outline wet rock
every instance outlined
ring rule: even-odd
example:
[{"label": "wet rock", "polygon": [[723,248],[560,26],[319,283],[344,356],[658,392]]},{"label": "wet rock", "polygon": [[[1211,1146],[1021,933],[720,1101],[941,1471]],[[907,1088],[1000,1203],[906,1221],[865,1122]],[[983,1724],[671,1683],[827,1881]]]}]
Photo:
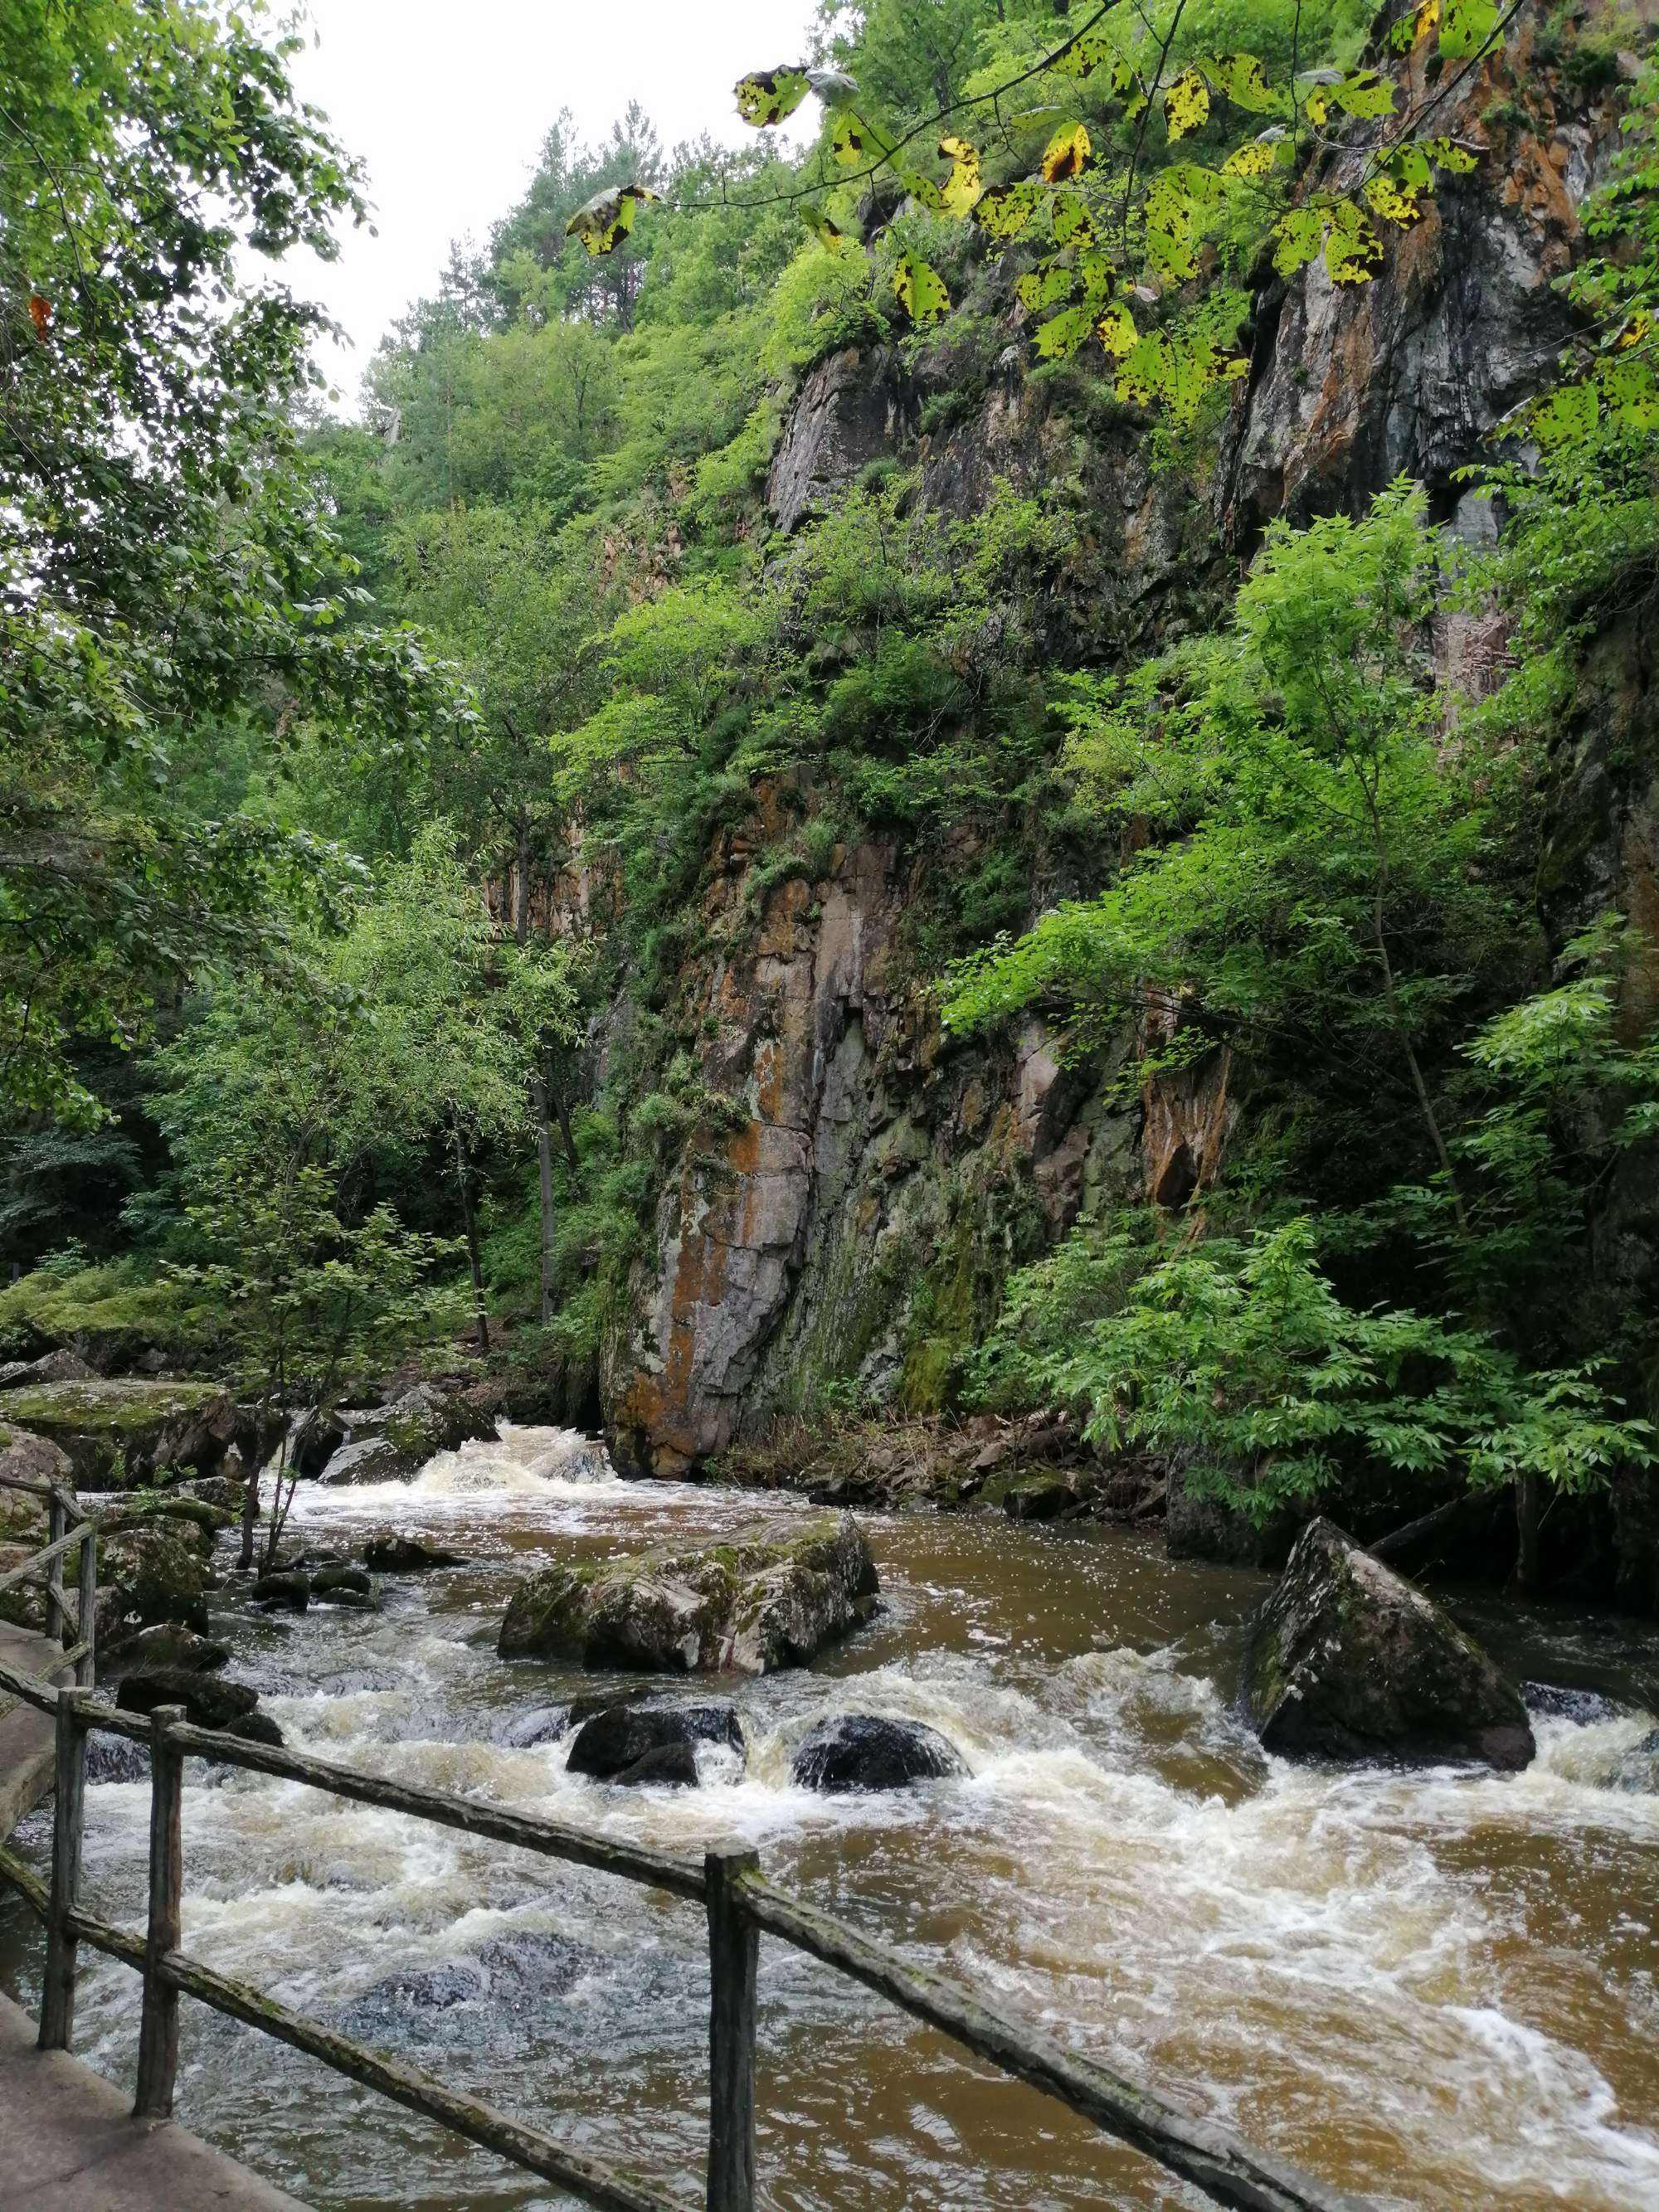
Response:
[{"label": "wet rock", "polygon": [[117,1709],[146,1715],[164,1705],[182,1705],[195,1724],[208,1729],[225,1729],[254,1713],[258,1705],[258,1693],[243,1684],[174,1667],[161,1667],[126,1676],[117,1691]]},{"label": "wet rock", "polygon": [[472,1388],[456,1389],[422,1381],[381,1407],[346,1411],[338,1417],[339,1431],[345,1439],[322,1467],[319,1479],[331,1485],[409,1480],[438,1452],[495,1434],[499,1414],[489,1391]]},{"label": "wet rock", "polygon": [[372,1597],[371,1576],[364,1570],[342,1564],[324,1565],[311,1575],[311,1588],[313,1597],[337,1602],[349,1596]]},{"label": "wet rock", "polygon": [[619,1786],[697,1787],[699,1778],[695,1751],[690,1744],[665,1745],[646,1754],[611,1778]]},{"label": "wet rock", "polygon": [[728,1703],[669,1707],[613,1705],[581,1724],[572,1744],[567,1771],[596,1779],[630,1783],[660,1782],[695,1784],[697,1778],[696,1752],[699,1744],[720,1745],[744,1754],[744,1737],[735,1709]]},{"label": "wet rock", "polygon": [[228,1724],[224,1732],[240,1740],[281,1748],[284,1747],[284,1738],[277,1723],[268,1715],[258,1710],[239,1717]]},{"label": "wet rock", "polygon": [[807,1662],[823,1644],[868,1619],[875,1607],[878,1582],[866,1541],[850,1516],[816,1515],[795,1521],[757,1524],[724,1541],[692,1547],[664,1547],[635,1554],[560,1565],[530,1577],[515,1591],[501,1630],[497,1648],[501,1656],[564,1656],[592,1667],[641,1668],[671,1672],[736,1670],[757,1674]]},{"label": "wet rock", "polygon": [[507,1748],[534,1748],[560,1739],[568,1732],[571,1723],[570,1708],[562,1705],[533,1710],[514,1717],[497,1729],[495,1740]]},{"label": "wet rock", "polygon": [[125,1648],[124,1656],[135,1673],[171,1669],[192,1674],[212,1672],[228,1663],[231,1654],[228,1646],[173,1623],[161,1623],[142,1631]]},{"label": "wet rock", "polygon": [[274,1572],[258,1577],[252,1584],[250,1595],[253,1604],[264,1610],[302,1613],[307,1609],[312,1592],[311,1579],[303,1573],[289,1571]]},{"label": "wet rock", "polygon": [[953,1746],[939,1732],[921,1723],[868,1715],[842,1715],[817,1724],[799,1747],[791,1768],[796,1784],[824,1794],[892,1790],[926,1781],[964,1777],[969,1770]]},{"label": "wet rock", "polygon": [[127,1784],[149,1781],[150,1766],[149,1753],[143,1746],[124,1737],[112,1736],[94,1729],[88,1733],[87,1779],[89,1784]]},{"label": "wet rock", "polygon": [[328,1460],[317,1479],[330,1486],[366,1484],[408,1479],[414,1471],[394,1444],[383,1437],[373,1436],[342,1445]]},{"label": "wet rock", "polygon": [[1281,1580],[1255,1618],[1246,1658],[1243,1699],[1246,1714],[1267,1749],[1290,1756],[1322,1755],[1345,1759],[1396,1758],[1419,1763],[1472,1758],[1509,1770],[1525,1766],[1534,1754],[1534,1738],[1518,1689],[1437,1605],[1322,1518],[1311,1522],[1295,1545]]},{"label": "wet rock", "polygon": [[217,1536],[235,1525],[237,1516],[229,1510],[194,1497],[163,1490],[100,1494],[94,1516],[100,1535],[138,1528],[156,1522],[173,1522],[204,1555],[212,1553]]},{"label": "wet rock", "polygon": [[1527,1680],[1520,1685],[1523,1700],[1529,1712],[1540,1717],[1565,1719],[1582,1726],[1615,1717],[1621,1709],[1611,1699],[1597,1691]]},{"label": "wet rock", "polygon": [[234,1436],[235,1410],[229,1395],[216,1385],[125,1378],[119,1380],[95,1379],[43,1383],[5,1394],[7,1418],[52,1440],[67,1454],[78,1484],[89,1489],[107,1489],[141,1480],[164,1467],[210,1469],[222,1459]]},{"label": "wet rock", "polygon": [[1659,1729],[1655,1729],[1620,1756],[1609,1774],[1609,1786],[1626,1792],[1659,1796]]},{"label": "wet rock", "polygon": [[387,1528],[374,1532],[365,1541],[362,1555],[366,1565],[373,1572],[402,1574],[466,1565],[465,1557],[422,1539],[408,1536]]}]

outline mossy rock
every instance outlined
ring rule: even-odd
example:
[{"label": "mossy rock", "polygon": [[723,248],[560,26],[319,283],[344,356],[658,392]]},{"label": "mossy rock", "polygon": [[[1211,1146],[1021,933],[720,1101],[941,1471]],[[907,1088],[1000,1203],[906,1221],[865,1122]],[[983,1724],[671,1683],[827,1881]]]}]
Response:
[{"label": "mossy rock", "polygon": [[1282,1577],[1253,1622],[1245,1664],[1243,1707],[1267,1749],[1285,1754],[1427,1763],[1474,1759],[1510,1770],[1527,1765],[1535,1753],[1533,1735],[1520,1691],[1439,1606],[1322,1518],[1312,1522],[1296,1542]]},{"label": "mossy rock", "polygon": [[723,1541],[694,1547],[663,1547],[635,1554],[555,1565],[520,1584],[503,1621],[497,1648],[502,1656],[557,1656],[597,1668],[622,1667],[681,1673],[732,1670],[760,1674],[806,1662],[823,1644],[867,1620],[877,1604],[878,1579],[866,1540],[850,1516],[826,1514],[753,1526]]},{"label": "mossy rock", "polygon": [[7,1419],[48,1438],[67,1455],[76,1482],[88,1488],[107,1489],[143,1479],[166,1466],[210,1469],[222,1458],[234,1435],[235,1414],[230,1396],[216,1384],[125,1379],[63,1382],[9,1392],[4,1398]]},{"label": "mossy rock", "polygon": [[97,1557],[100,1645],[108,1649],[140,1629],[158,1622],[173,1622],[205,1635],[208,1628],[206,1595],[213,1582],[192,1534],[183,1534],[176,1524],[154,1522],[99,1537]]}]

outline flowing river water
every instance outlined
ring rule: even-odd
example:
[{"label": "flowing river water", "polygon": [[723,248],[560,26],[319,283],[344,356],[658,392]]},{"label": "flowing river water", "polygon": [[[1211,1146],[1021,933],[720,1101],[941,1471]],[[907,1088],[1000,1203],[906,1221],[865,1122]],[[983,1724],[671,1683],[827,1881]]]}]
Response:
[{"label": "flowing river water", "polygon": [[[263,1619],[226,1607],[216,1625],[292,1745],[407,1780],[484,1796],[684,1853],[753,1846],[773,1878],[939,1966],[1109,2067],[1149,2080],[1321,2176],[1389,2205],[1659,2212],[1659,1797],[1615,1784],[1659,1709],[1659,1649],[1632,1626],[1491,1605],[1476,1623],[1522,1675],[1576,1689],[1535,1716],[1540,1757],[1523,1775],[1304,1767],[1267,1759],[1230,1714],[1243,1623],[1266,1578],[1166,1559],[1159,1542],[1114,1529],[1017,1528],[997,1516],[866,1516],[884,1605],[872,1625],[806,1670],[731,1685],[750,1750],[746,1778],[712,1752],[697,1791],[625,1790],[568,1777],[550,1710],[608,1681],[494,1656],[495,1632],[512,1583],[543,1554],[712,1534],[799,1501],[614,1477],[599,1447],[567,1431],[522,1428],[435,1459],[411,1485],[301,1488],[295,1533],[344,1550],[387,1520],[467,1553],[466,1567],[385,1584],[382,1610]],[[701,1913],[684,1902],[284,1784],[191,1763],[186,1771],[185,1947],[343,2030],[653,2173],[670,2194],[698,2203],[706,2112],[707,1981]],[[866,1992],[769,1941],[762,1943],[762,2200],[778,2212],[1182,2206],[1201,2201],[1037,2094],[994,2076]],[[179,2111],[198,2130],[327,2212],[520,2212],[568,2202],[295,2054],[187,2003]],[[972,1778],[885,1797],[823,1799],[791,1785],[790,1752],[812,1723],[837,1710],[907,1716],[942,1730],[964,1754]],[[149,1785],[109,1778],[88,1790],[86,1881],[92,1910],[141,1923]],[[100,1957],[83,1974],[76,2042],[94,2066],[130,2082],[137,2039],[137,1978]],[[41,1952],[26,1913],[0,1906],[0,1983],[35,2005]],[[38,1815],[22,1838],[40,1862],[48,1829]]]}]

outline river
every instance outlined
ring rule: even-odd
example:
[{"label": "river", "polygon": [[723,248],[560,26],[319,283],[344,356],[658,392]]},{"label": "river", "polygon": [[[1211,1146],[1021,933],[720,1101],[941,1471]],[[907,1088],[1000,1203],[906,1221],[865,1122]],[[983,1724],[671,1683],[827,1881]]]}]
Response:
[{"label": "river", "polygon": [[[584,1551],[724,1530],[798,1501],[615,1477],[599,1446],[567,1431],[522,1428],[435,1459],[412,1484],[301,1490],[295,1533],[342,1548],[387,1520],[468,1553],[465,1568],[385,1584],[382,1610],[260,1619],[226,1601],[216,1625],[292,1745],[409,1780],[477,1794],[681,1851],[753,1846],[772,1877],[948,1970],[1109,2067],[1146,2078],[1315,2172],[1389,2206],[1659,2211],[1659,1797],[1608,1785],[1659,1708],[1659,1650],[1636,1626],[1484,1602],[1479,1626],[1522,1673],[1580,1692],[1534,1717],[1540,1755],[1523,1775],[1299,1767],[1265,1758],[1229,1713],[1243,1622],[1265,1578],[1166,1559],[1158,1540],[1113,1529],[1019,1528],[994,1516],[863,1516],[884,1583],[875,1623],[808,1670],[732,1685],[750,1751],[746,1778],[714,1753],[697,1792],[625,1791],[568,1778],[547,1710],[606,1680],[494,1656],[495,1632],[512,1582],[548,1549]],[[186,1948],[294,2005],[654,2174],[690,2207],[701,2200],[707,2005],[702,1915],[685,1903],[271,1780],[190,1765],[185,1799]],[[762,2200],[779,2212],[860,2212],[873,2205],[1022,2212],[1187,2206],[1200,2201],[1034,2093],[993,2076],[874,1998],[773,1943],[762,1945]],[[286,2050],[186,2003],[179,2115],[325,2212],[521,2212],[567,2202]],[[822,1799],[790,1784],[790,1751],[816,1719],[843,1709],[909,1716],[943,1731],[964,1754],[972,1778],[885,1798]],[[141,1923],[148,1784],[106,1778],[89,1789],[85,1878],[92,1910]],[[100,1957],[82,1975],[76,2045],[94,2066],[130,2083],[137,2030],[137,1977]],[[0,1985],[36,2006],[41,1947],[26,1913],[0,1905]],[[40,1814],[21,1834],[40,1863],[48,1829]]]}]

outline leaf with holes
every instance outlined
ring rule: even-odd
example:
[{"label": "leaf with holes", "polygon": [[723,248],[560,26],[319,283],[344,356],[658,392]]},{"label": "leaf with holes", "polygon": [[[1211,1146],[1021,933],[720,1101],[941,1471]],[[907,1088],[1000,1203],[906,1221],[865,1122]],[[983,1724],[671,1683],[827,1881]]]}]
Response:
[{"label": "leaf with holes", "polygon": [[1113,41],[1104,34],[1096,32],[1084,33],[1073,40],[1065,52],[1054,58],[1048,65],[1058,73],[1073,80],[1085,79],[1103,65],[1114,60],[1116,51]]},{"label": "leaf with holes", "polygon": [[1316,204],[1289,210],[1274,226],[1274,268],[1279,275],[1290,276],[1317,258],[1324,241],[1327,226],[1325,211]]},{"label": "leaf with holes", "polygon": [[599,257],[611,252],[631,233],[639,205],[659,199],[657,192],[635,181],[600,191],[577,210],[566,225],[566,235],[579,238],[591,257]]},{"label": "leaf with holes", "polygon": [[1484,48],[1499,25],[1500,10],[1496,0],[1444,0],[1438,49],[1443,57],[1455,59],[1469,58]]},{"label": "leaf with holes", "polygon": [[1270,112],[1277,104],[1277,97],[1257,57],[1244,52],[1213,58],[1205,66],[1210,82],[1234,104],[1253,113]]},{"label": "leaf with holes", "polygon": [[1451,174],[1471,173],[1477,167],[1480,156],[1478,150],[1463,145],[1448,137],[1438,137],[1421,142],[1425,152],[1437,167]]},{"label": "leaf with holes", "polygon": [[1343,112],[1357,118],[1391,116],[1395,112],[1395,88],[1373,69],[1364,69],[1349,73],[1332,90],[1332,98]]},{"label": "leaf with holes", "polygon": [[1383,173],[1370,179],[1364,188],[1364,200],[1373,214],[1401,228],[1407,228],[1417,222],[1423,212],[1422,204],[1415,187],[1402,187],[1395,179]]},{"label": "leaf with holes", "polygon": [[1559,386],[1545,401],[1519,416],[1506,426],[1511,434],[1522,429],[1546,447],[1588,435],[1595,431],[1600,416],[1599,396],[1592,384],[1579,383]]},{"label": "leaf with holes", "polygon": [[1023,179],[1016,183],[987,187],[974,208],[972,219],[993,238],[1003,243],[1023,234],[1039,210],[1048,206],[1048,196],[1033,179]]},{"label": "leaf with holes", "polygon": [[1619,349],[1627,350],[1644,343],[1652,334],[1654,325],[1652,315],[1645,310],[1638,310],[1619,331],[1615,343]]},{"label": "leaf with holes", "polygon": [[907,167],[893,163],[893,173],[906,195],[915,204],[935,214],[943,210],[943,197],[940,186],[932,179]]},{"label": "leaf with holes", "polygon": [[1628,359],[1612,362],[1601,374],[1601,390],[1609,411],[1623,430],[1646,434],[1659,427],[1659,391],[1652,366],[1647,360]]},{"label": "leaf with holes", "polygon": [[1035,341],[1038,356],[1048,359],[1066,359],[1079,349],[1091,334],[1092,318],[1087,307],[1079,305],[1066,308],[1036,329]]},{"label": "leaf with holes", "polygon": [[1392,27],[1390,41],[1397,52],[1407,52],[1416,42],[1433,31],[1440,19],[1441,9],[1440,0],[1421,0],[1421,4],[1414,10],[1410,9]]},{"label": "leaf with holes", "polygon": [[1097,321],[1096,332],[1109,356],[1120,360],[1127,356],[1138,343],[1139,335],[1130,312],[1121,302],[1114,302]]},{"label": "leaf with holes", "polygon": [[1330,210],[1330,228],[1325,241],[1324,259],[1328,273],[1338,284],[1356,284],[1370,281],[1382,266],[1384,257],[1382,241],[1364,210],[1353,201],[1338,201]]},{"label": "leaf with holes", "polygon": [[965,216],[970,213],[983,192],[981,157],[976,147],[959,137],[945,136],[939,140],[939,152],[952,162],[951,173],[940,191],[942,210],[953,216]]},{"label": "leaf with holes", "polygon": [[802,220],[828,251],[839,254],[845,254],[856,250],[856,241],[837,226],[823,211],[809,203],[803,203],[799,209]]},{"label": "leaf with holes", "polygon": [[1080,123],[1066,126],[1054,135],[1043,155],[1041,172],[1045,181],[1052,185],[1066,181],[1079,174],[1090,158],[1092,145],[1086,128]]},{"label": "leaf with holes", "polygon": [[1054,195],[1052,204],[1052,221],[1054,235],[1058,244],[1063,246],[1083,246],[1092,242],[1095,236],[1092,214],[1089,204],[1080,192],[1061,191]]},{"label": "leaf with holes", "polygon": [[1222,164],[1221,174],[1236,179],[1255,179],[1271,173],[1277,158],[1276,144],[1258,139],[1243,143],[1235,149]]},{"label": "leaf with holes", "polygon": [[1018,300],[1030,310],[1037,311],[1070,299],[1078,286],[1078,272],[1060,263],[1050,262],[1020,276],[1014,287]]},{"label": "leaf with holes", "polygon": [[842,166],[850,167],[866,163],[886,150],[884,143],[858,113],[845,107],[836,112],[830,130],[830,149],[833,158]]},{"label": "leaf with holes", "polygon": [[733,89],[739,116],[751,125],[761,128],[775,125],[795,112],[811,88],[806,70],[798,65],[785,65],[775,70],[751,72],[739,80]]},{"label": "leaf with holes", "polygon": [[913,321],[921,324],[933,321],[950,311],[950,293],[933,265],[913,253],[905,253],[895,268],[892,282],[893,293]]},{"label": "leaf with holes", "polygon": [[1163,103],[1170,141],[1174,142],[1201,126],[1209,116],[1211,103],[1210,89],[1203,73],[1194,64],[1182,70],[1166,91]]}]

